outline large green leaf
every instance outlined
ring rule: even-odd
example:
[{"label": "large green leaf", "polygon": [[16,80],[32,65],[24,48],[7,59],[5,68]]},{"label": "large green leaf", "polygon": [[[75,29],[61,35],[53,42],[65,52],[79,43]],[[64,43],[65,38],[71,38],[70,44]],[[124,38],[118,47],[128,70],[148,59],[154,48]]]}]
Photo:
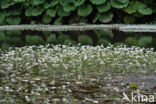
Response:
[{"label": "large green leaf", "polygon": [[60,0],[60,4],[61,4],[65,12],[75,11],[74,10],[76,9],[75,0]]},{"label": "large green leaf", "polygon": [[16,3],[11,0],[2,0],[1,3],[1,9],[5,9],[15,4]]},{"label": "large green leaf", "polygon": [[40,6],[36,6],[38,7],[33,7],[35,8],[31,7],[27,8],[25,12],[25,15],[28,16],[37,16],[41,15],[44,9]]},{"label": "large green leaf", "polygon": [[127,6],[129,2],[129,0],[124,0],[124,4],[122,1],[123,0],[110,0],[110,2],[112,6],[112,7],[120,9],[126,7],[127,7]]},{"label": "large green leaf", "polygon": [[50,23],[52,19],[51,17],[45,14],[42,19],[42,22],[46,24]]},{"label": "large green leaf", "polygon": [[62,17],[58,17],[54,22],[53,24],[56,25],[61,25],[62,23]]},{"label": "large green leaf", "polygon": [[36,5],[42,4],[46,1],[44,0],[33,0],[33,4]]},{"label": "large green leaf", "polygon": [[21,22],[21,18],[19,17],[7,17],[6,20],[8,24],[15,25],[19,24]]},{"label": "large green leaf", "polygon": [[48,9],[45,11],[47,12],[45,13],[51,17],[55,17],[56,15],[57,10],[55,8],[51,9],[53,8],[49,9]]},{"label": "large green leaf", "polygon": [[98,5],[97,8],[98,12],[103,13],[101,12],[106,12],[111,9],[111,7],[110,2],[105,3],[107,4]]},{"label": "large green leaf", "polygon": [[138,4],[138,12],[144,15],[151,15],[152,13],[152,9],[147,7],[145,4],[139,3]]},{"label": "large green leaf", "polygon": [[23,2],[27,0],[14,0],[12,1],[19,2]]},{"label": "large green leaf", "polygon": [[57,13],[60,17],[69,16],[70,14],[70,12],[68,12],[64,11],[62,7],[60,5],[58,8],[58,12]]},{"label": "large green leaf", "polygon": [[105,23],[111,22],[113,17],[113,13],[109,12],[104,13],[100,14],[99,19],[100,22]]},{"label": "large green leaf", "polygon": [[92,4],[99,5],[103,4],[107,1],[105,0],[90,0]]},{"label": "large green leaf", "polygon": [[45,9],[56,6],[58,4],[59,0],[51,0],[51,2],[48,2],[44,3],[44,7]]},{"label": "large green leaf", "polygon": [[84,4],[85,0],[76,0],[75,2],[75,6],[79,6],[83,4]]},{"label": "large green leaf", "polygon": [[83,16],[84,17],[89,15],[89,13],[90,15],[93,10],[92,6],[90,5],[92,4],[87,4],[89,5],[83,5],[78,8],[78,12],[77,10],[79,16]]},{"label": "large green leaf", "polygon": [[129,3],[127,7],[123,9],[124,11],[125,12],[129,14],[135,13],[137,11],[138,7],[137,2],[133,1]]}]

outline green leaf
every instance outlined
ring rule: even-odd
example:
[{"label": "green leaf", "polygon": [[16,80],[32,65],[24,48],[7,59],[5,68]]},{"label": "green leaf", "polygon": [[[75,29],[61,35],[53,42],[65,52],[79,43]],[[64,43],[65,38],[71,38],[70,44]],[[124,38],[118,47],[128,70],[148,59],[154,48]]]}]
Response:
[{"label": "green leaf", "polygon": [[75,6],[79,6],[83,4],[84,4],[85,0],[76,0],[75,2]]},{"label": "green leaf", "polygon": [[46,12],[46,14],[50,16],[51,17],[55,17],[56,15],[57,10],[55,9],[47,9]]},{"label": "green leaf", "polygon": [[99,19],[100,22],[105,23],[111,22],[113,17],[113,13],[109,12],[104,13],[100,14]]},{"label": "green leaf", "polygon": [[76,9],[75,0],[60,0],[60,4],[62,5],[64,11],[66,12],[70,12],[75,10]]},{"label": "green leaf", "polygon": [[25,12],[25,15],[28,16],[37,16],[41,15],[44,9],[40,6],[36,6],[38,7],[33,7],[35,8],[31,7],[27,8]]},{"label": "green leaf", "polygon": [[126,8],[123,8],[123,11],[129,14],[135,13],[137,11],[138,7],[137,2],[131,1],[133,2],[130,2]]},{"label": "green leaf", "polygon": [[27,0],[14,0],[12,1],[19,2],[23,2]]},{"label": "green leaf", "polygon": [[42,22],[46,24],[50,23],[52,19],[51,17],[45,14],[42,19]]},{"label": "green leaf", "polygon": [[[120,9],[128,6],[129,0],[124,0],[122,3],[122,0],[110,0],[110,4],[111,2],[112,7]],[[123,4],[123,2],[124,2],[124,3]]]},{"label": "green leaf", "polygon": [[90,5],[92,4],[87,4],[89,5],[83,5],[78,8],[78,12],[77,10],[79,16],[81,16],[85,17],[89,15],[89,13],[90,15],[93,10],[92,6]]},{"label": "green leaf", "polygon": [[33,4],[36,5],[42,4],[46,1],[44,0],[33,0]]},{"label": "green leaf", "polygon": [[13,25],[15,25],[20,24],[21,20],[21,18],[19,17],[7,17],[6,20],[7,23]]},{"label": "green leaf", "polygon": [[53,24],[56,25],[61,25],[62,23],[62,17],[58,17]]},{"label": "green leaf", "polygon": [[61,17],[68,16],[70,15],[70,12],[65,12],[62,7],[59,7],[58,10],[57,14]]},{"label": "green leaf", "polygon": [[11,0],[2,0],[1,3],[1,9],[5,9],[15,4],[16,3]]},{"label": "green leaf", "polygon": [[145,4],[139,3],[138,6],[138,12],[144,15],[151,15],[152,13],[152,9],[147,7]]},{"label": "green leaf", "polygon": [[97,8],[98,12],[100,13],[109,11],[111,8],[110,2],[105,3],[107,4],[98,5]]},{"label": "green leaf", "polygon": [[100,5],[105,3],[107,1],[105,0],[90,0],[91,3],[96,5]]},{"label": "green leaf", "polygon": [[44,3],[44,7],[45,9],[56,6],[57,5],[59,1],[57,0],[51,0],[51,2],[48,2]]},{"label": "green leaf", "polygon": [[99,12],[98,14],[97,12],[94,17],[92,22],[94,23],[97,22],[100,16]]}]

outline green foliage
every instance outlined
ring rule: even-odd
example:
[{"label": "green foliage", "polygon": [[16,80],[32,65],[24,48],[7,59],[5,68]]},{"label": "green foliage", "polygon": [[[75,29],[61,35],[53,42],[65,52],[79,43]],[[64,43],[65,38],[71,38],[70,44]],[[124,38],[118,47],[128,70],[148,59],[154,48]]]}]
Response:
[{"label": "green foliage", "polygon": [[87,5],[83,5],[78,8],[78,14],[79,16],[83,16],[84,17],[89,15],[89,13],[90,15],[93,10],[92,6],[89,4]]},{"label": "green foliage", "polygon": [[109,11],[111,9],[111,5],[110,2],[105,3],[107,4],[98,5],[97,8],[98,12],[100,13]]},{"label": "green foliage", "polygon": [[26,44],[31,45],[35,45],[44,44],[46,42],[42,39],[43,38],[37,35],[32,36],[34,35],[27,35],[25,39],[26,43]]},{"label": "green foliage", "polygon": [[112,21],[113,15],[113,13],[109,12],[105,12],[107,13],[103,13],[99,15],[99,21],[103,23],[107,23],[111,21]]},{"label": "green foliage", "polygon": [[44,0],[33,0],[33,4],[36,5],[42,4],[46,1]]},{"label": "green foliage", "polygon": [[1,3],[1,9],[5,9],[10,7],[11,6],[15,4],[16,3],[11,0],[2,0]]},{"label": "green foliage", "polygon": [[62,5],[64,11],[67,12],[74,11],[76,9],[75,0],[60,0],[60,4]]},{"label": "green foliage", "polygon": [[104,4],[106,1],[107,0],[90,0],[90,2],[96,5]]},{"label": "green foliage", "polygon": [[[110,23],[108,22],[115,23],[134,23],[136,22],[143,23],[145,22],[150,23],[150,20],[149,20],[143,16],[150,15],[154,17],[156,13],[156,5],[154,0],[0,0],[0,25],[17,24],[23,23],[28,24],[48,24],[50,23],[58,25],[62,24],[73,23],[87,22],[92,23]],[[70,16],[67,19],[66,16]],[[144,20],[140,19],[144,18]],[[41,19],[39,18],[42,17]],[[137,21],[134,20],[136,19]]]},{"label": "green foliage", "polygon": [[47,15],[51,17],[55,17],[56,15],[56,11],[57,13],[56,9],[47,9],[46,12]]},{"label": "green foliage", "polygon": [[46,42],[52,44],[57,44],[58,42],[58,41],[55,34],[51,34],[51,35],[47,37]]},{"label": "green foliage", "polygon": [[147,47],[152,44],[152,37],[150,36],[143,36],[145,37],[141,37],[138,41],[138,45],[141,47]]},{"label": "green foliage", "polygon": [[41,15],[44,10],[43,7],[39,6],[35,7],[30,7],[26,9],[25,14],[25,15],[29,17],[30,16],[37,16]]},{"label": "green foliage", "polygon": [[112,7],[119,9],[126,7],[127,7],[127,6],[129,2],[129,0],[110,0]]},{"label": "green foliage", "polygon": [[59,2],[59,0],[52,0],[50,1],[51,2],[47,1],[44,3],[44,7],[45,9],[56,6]]},{"label": "green foliage", "polygon": [[131,1],[126,8],[122,9],[125,10],[123,11],[129,14],[135,13],[137,11],[138,7],[138,5],[136,1]]},{"label": "green foliage", "polygon": [[49,24],[51,22],[52,18],[49,16],[45,14],[42,19],[43,23],[45,24]]},{"label": "green foliage", "polygon": [[15,25],[20,24],[21,20],[21,18],[19,17],[8,17],[7,19],[6,17],[6,22],[11,25]]},{"label": "green foliage", "polygon": [[151,15],[152,13],[152,9],[147,7],[146,5],[142,3],[138,3],[138,12],[144,15]]},{"label": "green foliage", "polygon": [[93,41],[92,38],[87,35],[79,35],[78,38],[78,42],[82,44],[83,45],[93,45]]},{"label": "green foliage", "polygon": [[14,0],[12,1],[19,2],[23,2],[27,0]]}]

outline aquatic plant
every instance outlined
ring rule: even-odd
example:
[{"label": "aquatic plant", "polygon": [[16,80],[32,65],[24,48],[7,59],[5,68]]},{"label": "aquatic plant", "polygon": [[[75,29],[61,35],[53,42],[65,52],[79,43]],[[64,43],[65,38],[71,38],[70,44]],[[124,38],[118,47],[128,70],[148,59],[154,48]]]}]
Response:
[{"label": "aquatic plant", "polygon": [[[33,1],[27,0],[1,0],[0,3],[0,12],[1,10],[0,17],[0,23],[1,25],[12,24],[21,24],[26,23],[24,24],[37,23],[42,24],[46,23],[55,24],[68,24],[71,19],[73,15],[79,18],[84,17],[87,21],[88,19],[90,20],[86,22],[93,23],[107,23],[111,22],[116,23],[119,21],[126,23],[128,23],[129,22],[123,21],[123,17],[127,16],[127,14],[134,18],[143,18],[145,16],[149,15],[154,16],[156,13],[155,5],[154,0],[150,0],[150,2],[145,0],[139,1],[141,0],[91,0],[85,1],[87,0],[54,0],[50,1],[46,0],[31,0]],[[150,21],[146,19],[147,20],[142,21],[142,19],[138,20],[142,23]],[[52,18],[57,19],[54,21],[50,21],[49,15]],[[74,22],[74,23],[78,22],[82,22],[80,18],[79,20],[75,21]],[[42,21],[38,19],[41,15],[42,17]],[[64,17],[68,16],[71,18],[66,18]],[[56,22],[60,20],[60,23]],[[32,16],[34,20],[32,21]],[[122,18],[118,18],[119,16]],[[117,22],[116,17],[118,20]]]}]

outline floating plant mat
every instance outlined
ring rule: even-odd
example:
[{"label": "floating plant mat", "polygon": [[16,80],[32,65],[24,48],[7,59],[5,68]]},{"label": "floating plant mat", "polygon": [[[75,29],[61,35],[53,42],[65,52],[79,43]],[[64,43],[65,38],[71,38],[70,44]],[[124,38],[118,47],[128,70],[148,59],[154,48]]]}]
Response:
[{"label": "floating plant mat", "polygon": [[106,30],[108,29],[113,30],[113,29],[126,32],[156,32],[156,26],[154,25],[132,25],[116,24],[100,24],[102,25],[89,24],[81,23],[83,24],[79,23],[81,24],[65,25],[10,25],[0,26],[0,30],[26,30],[43,31],[77,31],[94,30]]},{"label": "floating plant mat", "polygon": [[54,45],[49,45],[45,46],[39,45],[41,46],[27,46],[19,48],[11,49],[5,52],[1,52],[0,56],[0,102],[6,104],[14,103],[17,104],[46,104],[50,103],[59,104],[68,104],[72,103],[81,104],[109,104],[120,103],[123,97],[122,93],[124,92],[129,95],[130,95],[132,91],[136,92],[137,89],[139,89],[140,93],[154,95],[156,91],[156,54],[152,49],[148,49],[136,47],[128,48],[125,46],[120,46],[116,47],[112,46],[105,47],[101,45],[102,46],[78,46]]}]

